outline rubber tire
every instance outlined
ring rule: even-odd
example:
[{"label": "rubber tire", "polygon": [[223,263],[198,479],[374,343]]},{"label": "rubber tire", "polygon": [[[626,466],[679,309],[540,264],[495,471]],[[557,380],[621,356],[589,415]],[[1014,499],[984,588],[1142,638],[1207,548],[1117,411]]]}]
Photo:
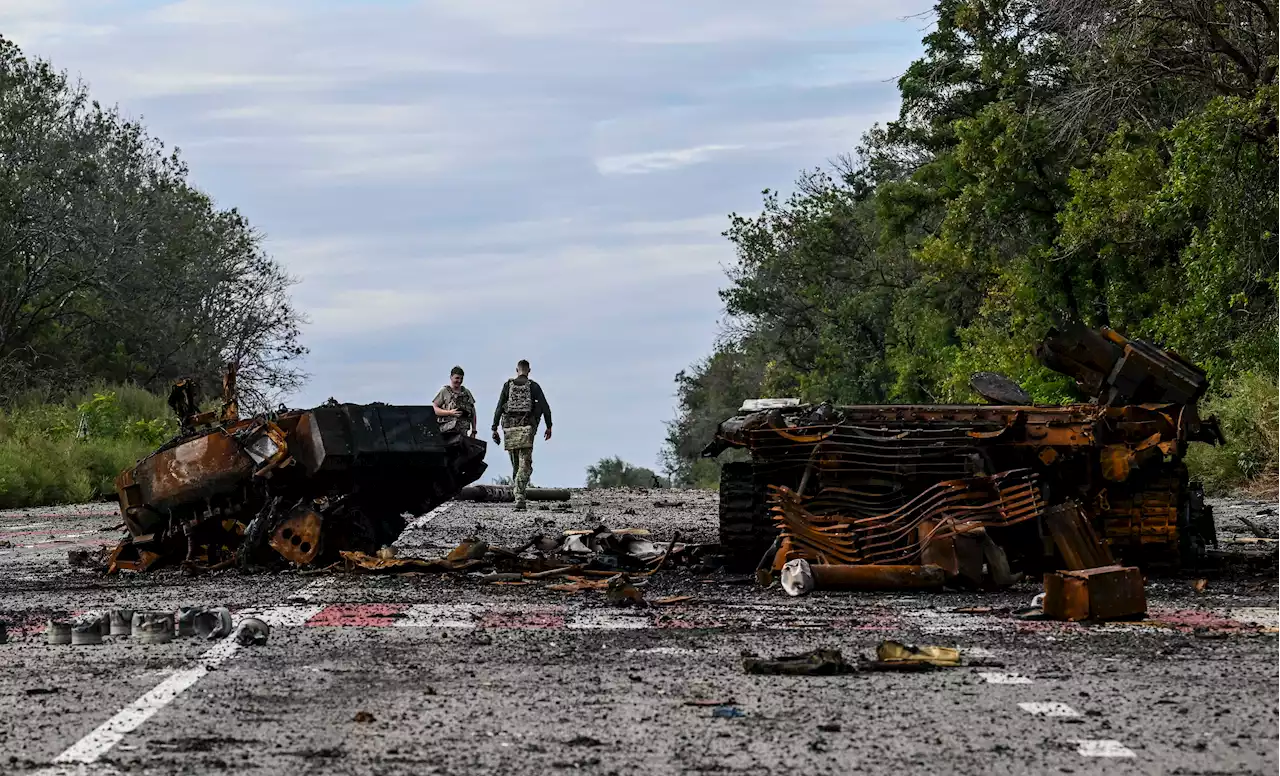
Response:
[{"label": "rubber tire", "polygon": [[719,523],[720,545],[726,568],[739,574],[753,571],[776,537],[777,530],[769,519],[763,487],[756,482],[754,466],[749,462],[731,462],[722,465],[720,479]]}]

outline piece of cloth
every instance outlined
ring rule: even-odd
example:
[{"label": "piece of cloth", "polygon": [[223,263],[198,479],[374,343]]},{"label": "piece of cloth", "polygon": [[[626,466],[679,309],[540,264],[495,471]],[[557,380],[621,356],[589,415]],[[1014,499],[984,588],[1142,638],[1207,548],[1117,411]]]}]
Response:
[{"label": "piece of cloth", "polygon": [[[520,376],[509,380],[503,386],[493,417],[493,428],[497,429],[500,424],[503,429],[530,427],[535,435],[541,421],[545,419],[548,429],[552,426],[551,413],[544,392],[538,383],[525,376]],[[514,387],[517,399],[515,406],[509,407]],[[527,403],[523,400],[525,396],[529,397]]]},{"label": "piece of cloth", "polygon": [[457,432],[465,435],[469,435],[477,420],[475,406],[475,399],[471,392],[463,385],[456,393],[450,385],[445,385],[440,390],[432,402],[444,410],[459,409],[463,414],[456,417],[437,417],[442,432],[449,433]]},{"label": "piece of cloth", "polygon": [[508,450],[513,470],[513,495],[516,502],[524,501],[532,470],[532,457],[533,447],[531,446]]}]

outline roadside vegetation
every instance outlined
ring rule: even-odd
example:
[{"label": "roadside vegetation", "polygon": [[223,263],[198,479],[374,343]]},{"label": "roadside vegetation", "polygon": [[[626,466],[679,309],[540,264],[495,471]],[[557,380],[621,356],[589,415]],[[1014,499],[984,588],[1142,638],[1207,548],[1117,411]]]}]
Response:
[{"label": "roadside vegetation", "polygon": [[114,477],[175,434],[178,429],[164,398],[133,386],[99,386],[55,402],[34,392],[17,398],[0,411],[0,508],[90,501],[114,495]]},{"label": "roadside vegetation", "polygon": [[759,214],[730,216],[726,233],[738,255],[721,296],[728,322],[713,353],[676,376],[679,409],[664,447],[664,466],[677,484],[714,486],[719,465],[697,458],[716,425],[747,398],[790,396],[844,404],[976,401],[966,383],[975,370],[1000,371],[1017,381],[1040,403],[1080,399],[1069,380],[1038,365],[1032,350],[1051,327],[1075,320],[1167,346],[1208,371],[1212,388],[1201,414],[1219,414],[1230,446],[1195,450],[1188,461],[1193,475],[1217,491],[1275,480],[1277,427],[1277,143],[1277,35],[1275,2],[1179,0],[939,0],[923,54],[899,79],[899,117],[866,133],[853,151],[826,167],[804,173],[788,196],[766,189]]},{"label": "roadside vegetation", "polygon": [[267,406],[300,383],[300,316],[287,295],[293,280],[261,248],[261,236],[237,210],[221,208],[188,181],[188,170],[177,149],[169,149],[140,125],[92,99],[86,87],[42,60],[30,58],[0,35],[0,508],[82,501],[111,494],[114,476],[175,432],[163,395],[176,377],[194,378],[206,394],[217,392],[226,363],[237,364],[240,407],[248,411]]},{"label": "roadside vegetation", "polygon": [[597,464],[587,467],[587,478],[586,482],[588,489],[613,488],[663,488],[671,486],[669,482],[649,468],[637,466],[624,461],[619,457],[601,459]]}]

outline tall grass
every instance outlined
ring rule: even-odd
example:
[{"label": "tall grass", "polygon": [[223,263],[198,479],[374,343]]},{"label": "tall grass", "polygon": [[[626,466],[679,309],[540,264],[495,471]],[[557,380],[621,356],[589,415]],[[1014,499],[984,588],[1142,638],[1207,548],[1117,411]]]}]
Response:
[{"label": "tall grass", "polygon": [[50,401],[47,396],[28,394],[16,398],[7,407],[0,409],[0,508],[7,508],[88,501],[114,493],[114,478],[175,433],[177,428],[164,398],[130,385],[114,386],[99,385],[61,401]]},{"label": "tall grass", "polygon": [[1192,478],[1203,482],[1207,492],[1218,494],[1243,490],[1256,495],[1274,498],[1277,494],[1278,466],[1280,459],[1280,389],[1275,376],[1247,372],[1232,380],[1220,391],[1208,397],[1201,409],[1202,418],[1216,414],[1228,444],[1219,447],[1197,444],[1191,445],[1186,460]]}]

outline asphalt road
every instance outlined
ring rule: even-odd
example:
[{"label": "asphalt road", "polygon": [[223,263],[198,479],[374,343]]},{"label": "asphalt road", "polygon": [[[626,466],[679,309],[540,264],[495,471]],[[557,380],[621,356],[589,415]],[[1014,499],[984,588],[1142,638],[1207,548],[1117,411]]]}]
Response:
[{"label": "asphalt road", "polygon": [[[559,593],[540,584],[500,586],[461,577],[220,573],[192,579],[170,572],[112,577],[68,566],[68,548],[114,544],[118,515],[105,505],[0,512],[0,619],[9,624],[9,642],[0,646],[0,773],[338,773],[367,774],[654,773],[1275,774],[1277,770],[1277,572],[1275,543],[1253,541],[1239,515],[1275,536],[1276,520],[1259,501],[1215,501],[1223,545],[1246,556],[1227,568],[1150,582],[1148,623],[1090,625],[1017,620],[1012,614],[1039,591],[1031,582],[998,594],[860,595],[821,592],[798,600],[725,577],[670,569],[653,578],[645,597],[692,596],[691,601],[639,610],[610,608],[600,592]],[[650,528],[661,541],[678,529],[689,542],[715,539],[715,495],[632,492],[575,494],[571,510],[513,513],[508,505],[453,504],[416,520],[400,542],[401,554],[436,555],[478,529],[485,539],[514,544],[533,533],[594,526]],[[41,630],[50,615],[116,607],[171,608],[217,603],[273,622],[270,641],[254,648],[182,638],[164,646],[109,639],[101,646],[49,646]],[[959,647],[966,660],[987,664],[917,673],[861,673],[823,677],[751,676],[742,671],[742,653],[773,655],[834,646],[850,660],[870,657],[882,639]]]}]

